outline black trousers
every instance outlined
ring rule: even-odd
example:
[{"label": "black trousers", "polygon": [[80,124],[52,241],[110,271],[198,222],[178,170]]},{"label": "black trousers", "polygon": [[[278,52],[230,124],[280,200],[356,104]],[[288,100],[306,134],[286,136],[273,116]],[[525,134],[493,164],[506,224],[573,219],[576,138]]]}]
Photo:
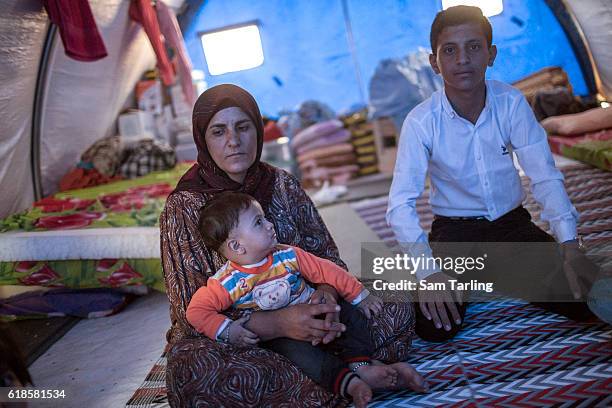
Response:
[{"label": "black trousers", "polygon": [[[555,242],[554,238],[539,228],[531,221],[531,215],[521,206],[494,221],[489,221],[485,219],[454,219],[446,217],[435,217],[429,238],[435,256],[444,256],[445,242]],[[517,281],[524,279],[528,281],[537,279],[557,282],[557,290],[564,291],[569,295],[571,292],[562,268],[563,261],[556,251],[545,256],[529,258],[530,265],[521,264],[521,256],[512,259],[512,254],[504,254],[507,262],[514,262],[516,267],[511,278]],[[447,310],[452,327],[450,331],[435,328],[433,320],[428,320],[422,313],[418,304],[415,305],[416,313],[416,333],[426,341],[440,342],[453,338],[459,331],[463,325],[467,302],[461,305],[455,304],[461,316],[461,324],[455,324]],[[580,321],[595,317],[584,302],[534,302],[532,303],[547,310]],[[468,280],[473,277],[467,274],[463,278]]]},{"label": "black trousers", "polygon": [[349,373],[348,364],[352,362],[369,361],[374,349],[374,345],[366,317],[358,308],[341,299],[338,303],[341,307],[340,316],[340,322],[346,325],[346,331],[338,338],[326,345],[312,346],[312,343],[285,338],[280,338],[261,343],[260,346],[285,356],[297,366],[311,379],[331,392],[340,393],[340,387],[344,376]]}]

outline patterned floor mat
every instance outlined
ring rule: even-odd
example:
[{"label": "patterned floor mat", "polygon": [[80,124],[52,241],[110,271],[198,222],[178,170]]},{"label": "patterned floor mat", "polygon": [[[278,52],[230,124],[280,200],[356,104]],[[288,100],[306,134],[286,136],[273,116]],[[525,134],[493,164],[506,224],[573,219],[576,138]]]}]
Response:
[{"label": "patterned floor mat", "polygon": [[170,406],[167,397],[165,374],[167,365],[166,356],[169,345],[165,350],[147,375],[144,381],[135,392],[127,403],[126,408],[134,407],[143,408],[165,408]]},{"label": "patterned floor mat", "polygon": [[[577,323],[545,311],[519,300],[506,301],[471,304],[468,309],[464,329],[451,341],[439,344],[430,343],[417,339],[413,342],[414,353],[408,361],[428,380],[430,393],[399,392],[377,393],[370,407],[506,407],[545,406],[568,407],[612,407],[612,327],[600,322]],[[579,230],[588,245],[593,248],[596,243],[612,240],[612,174],[582,166],[575,166],[563,170],[569,195],[581,215]],[[159,408],[168,406],[165,388],[165,352],[126,406]],[[396,243],[393,233],[385,222],[387,196],[353,203],[352,207],[378,235],[380,239],[391,245]],[[416,202],[423,229],[429,230],[433,217],[428,202],[428,192]],[[546,229],[546,225],[540,221],[537,205],[529,194],[525,204],[539,226]]]},{"label": "patterned floor mat", "polygon": [[[468,309],[465,328],[450,342],[435,344],[417,340],[413,344],[415,352],[409,361],[430,381],[431,393],[423,395],[408,392],[380,394],[375,399],[373,407],[443,406],[484,406],[489,407],[548,406],[575,407],[612,406],[612,327],[600,322],[578,323],[542,310],[520,300],[471,304]],[[598,244],[612,241],[612,174],[580,165],[563,169],[568,194],[580,214],[579,231],[589,248],[589,254],[605,261],[599,265],[610,271],[612,259],[608,248]],[[394,234],[385,221],[387,196],[353,203],[352,207],[390,248],[397,244]],[[417,202],[416,208],[423,230],[429,231],[433,220],[427,191]],[[529,193],[524,204],[539,227],[548,230],[548,225],[540,220],[540,209]],[[528,179],[523,178],[524,187],[528,187]]]},{"label": "patterned floor mat", "polygon": [[[458,407],[469,406],[492,407],[558,406],[565,407],[612,407],[612,327],[600,322],[577,323],[535,307],[521,301],[506,301],[493,303],[474,303],[468,308],[465,327],[453,341],[437,344],[416,339],[413,343],[414,353],[408,361],[428,380],[430,393],[398,392],[376,394],[371,407]],[[127,404],[127,407],[168,407],[165,385],[165,372],[166,362],[164,353]]]}]

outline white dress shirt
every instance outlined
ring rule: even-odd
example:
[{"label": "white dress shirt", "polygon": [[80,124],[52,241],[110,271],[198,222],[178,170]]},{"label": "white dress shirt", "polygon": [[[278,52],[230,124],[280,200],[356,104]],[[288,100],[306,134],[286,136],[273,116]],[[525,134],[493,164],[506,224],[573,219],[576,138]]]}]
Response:
[{"label": "white dress shirt", "polygon": [[[386,217],[403,249],[411,256],[432,256],[426,235],[420,226],[416,210],[416,201],[423,191],[428,170],[431,184],[430,201],[434,214],[445,216],[483,216],[492,222],[520,205],[525,197],[518,171],[513,164],[513,153],[517,156],[520,165],[530,180],[532,194],[542,209],[541,218],[550,223],[551,229],[559,242],[570,240],[576,236],[577,213],[566,193],[561,172],[556,169],[544,129],[539,125],[530,107],[519,90],[499,81],[487,80],[485,105],[476,123],[472,124],[454,111],[443,89],[436,91],[431,97],[414,108],[407,116],[402,127]],[[417,278],[422,279],[439,270],[416,270]]]}]

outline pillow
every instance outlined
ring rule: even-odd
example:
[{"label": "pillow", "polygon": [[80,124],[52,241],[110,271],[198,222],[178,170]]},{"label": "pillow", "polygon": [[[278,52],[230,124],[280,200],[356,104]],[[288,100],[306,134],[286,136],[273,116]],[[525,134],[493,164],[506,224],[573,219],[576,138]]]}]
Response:
[{"label": "pillow", "polygon": [[570,146],[562,147],[562,154],[567,157],[581,161],[607,171],[612,171],[612,140],[603,141],[595,140],[589,140]]},{"label": "pillow", "polygon": [[174,149],[169,146],[160,144],[150,139],[146,139],[140,141],[135,145],[127,149],[125,153],[126,158],[122,163],[120,169],[121,175],[126,178],[132,178],[142,176],[154,171],[158,171],[170,169],[174,167],[177,161]]}]

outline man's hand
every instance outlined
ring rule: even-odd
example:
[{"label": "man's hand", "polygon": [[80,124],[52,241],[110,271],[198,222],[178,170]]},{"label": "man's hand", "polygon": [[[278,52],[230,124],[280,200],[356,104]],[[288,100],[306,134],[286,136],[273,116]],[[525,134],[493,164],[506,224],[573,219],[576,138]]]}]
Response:
[{"label": "man's hand", "polygon": [[373,316],[378,316],[382,310],[383,306],[383,300],[371,294],[358,304],[358,308],[364,313],[367,319],[369,319]]},{"label": "man's hand", "polygon": [[[310,298],[310,304],[337,304],[337,291],[332,286],[325,284],[320,284]],[[341,335],[341,332],[329,332],[321,339],[312,341],[312,345],[315,346],[322,342],[324,344],[329,343]],[[335,323],[339,323],[339,312],[334,312],[325,314],[325,326],[327,330]]]},{"label": "man's hand", "polygon": [[[447,312],[447,308],[450,312],[452,317],[456,324],[461,324],[461,318],[454,301],[452,292],[450,289],[449,277],[440,271],[429,276],[425,280],[429,283],[445,283],[446,290],[419,290],[418,296],[420,309],[424,316],[429,320],[433,320],[435,327],[439,329],[443,327],[446,331],[450,331],[452,327]],[[458,293],[456,293],[457,300],[461,305],[461,299]]]},{"label": "man's hand", "polygon": [[226,330],[229,330],[229,343],[234,345],[241,346],[250,346],[255,345],[259,342],[259,338],[256,334],[249,330],[244,327],[244,325],[249,319],[248,315],[232,322]]}]

